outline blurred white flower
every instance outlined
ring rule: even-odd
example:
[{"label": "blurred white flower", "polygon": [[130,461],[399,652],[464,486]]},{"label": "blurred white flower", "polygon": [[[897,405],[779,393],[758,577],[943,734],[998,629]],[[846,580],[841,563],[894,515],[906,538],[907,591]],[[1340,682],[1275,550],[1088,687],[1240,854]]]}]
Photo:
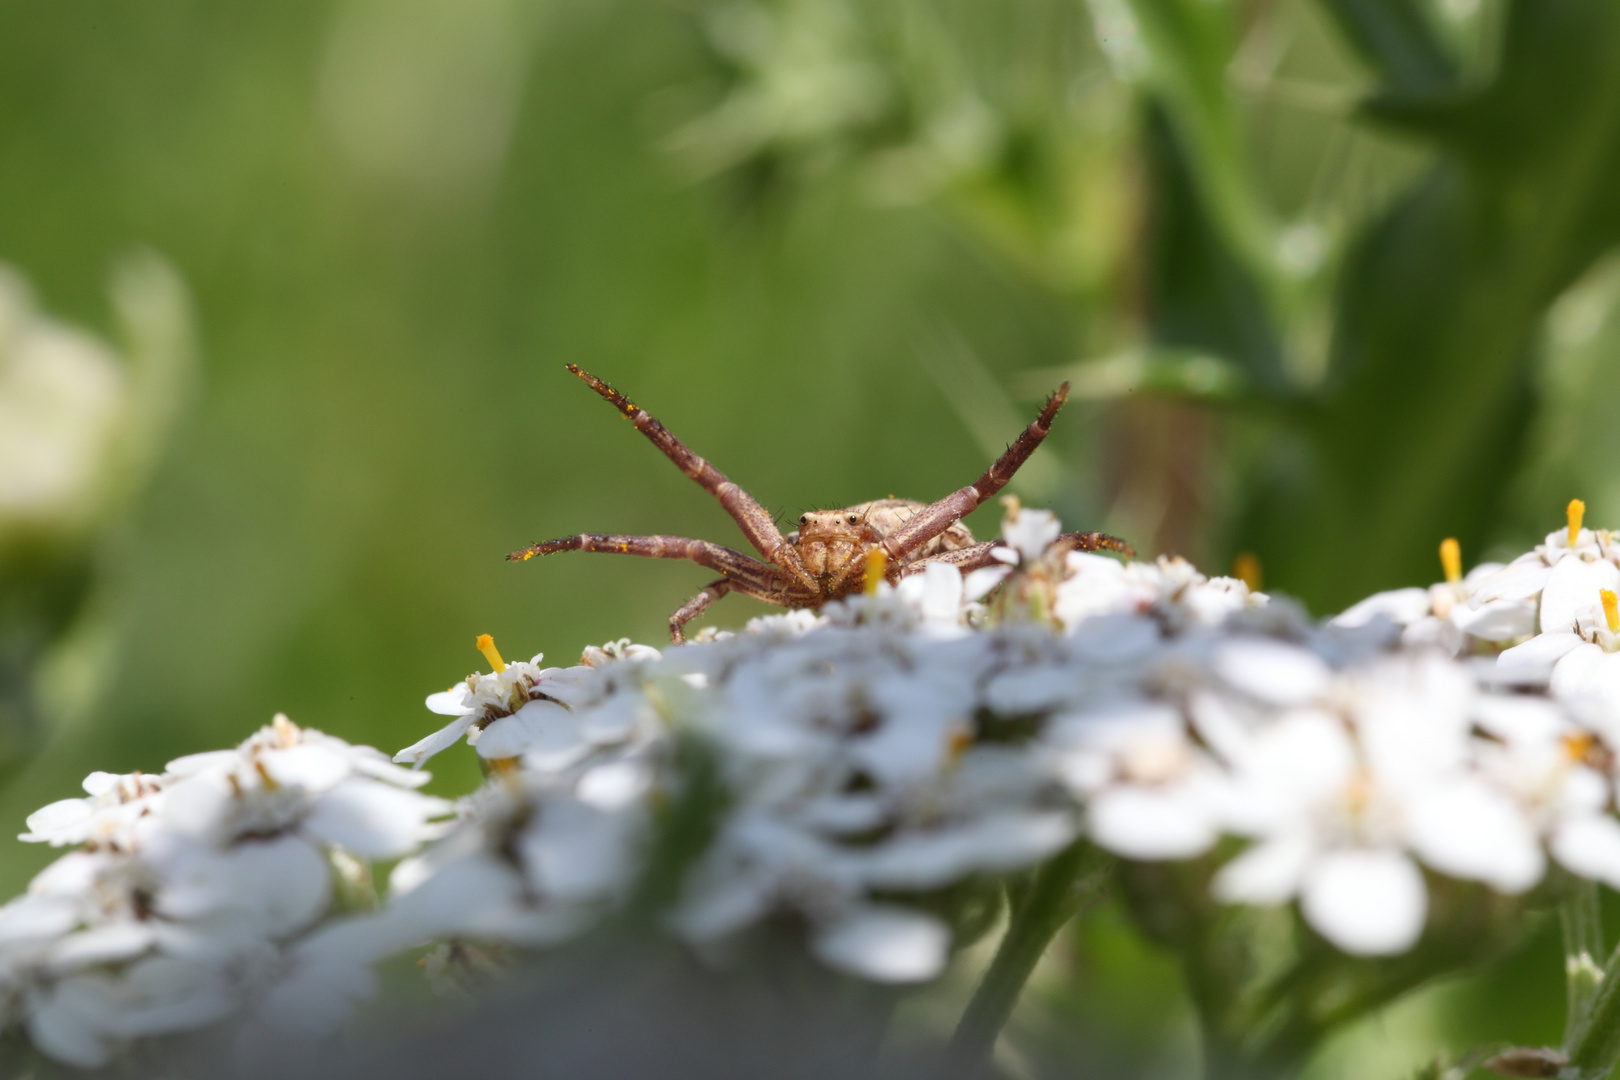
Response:
[{"label": "blurred white flower", "polygon": [[[412,790],[428,777],[391,765],[381,753],[299,727],[280,716],[236,749],[177,759],[160,775],[94,773],[84,782],[88,797],[57,802],[31,816],[25,840],[84,845],[40,872],[25,895],[0,908],[0,1015],[23,1023],[38,1046],[57,1061],[98,1068],[130,1039],[196,1029],[249,1007],[293,969],[300,936],[317,926],[330,907],[333,850],[376,859],[406,855],[438,829],[431,821],[450,805]],[[362,978],[379,955],[368,954],[351,965],[350,981]],[[322,947],[324,968],[336,979],[341,952]]]}]

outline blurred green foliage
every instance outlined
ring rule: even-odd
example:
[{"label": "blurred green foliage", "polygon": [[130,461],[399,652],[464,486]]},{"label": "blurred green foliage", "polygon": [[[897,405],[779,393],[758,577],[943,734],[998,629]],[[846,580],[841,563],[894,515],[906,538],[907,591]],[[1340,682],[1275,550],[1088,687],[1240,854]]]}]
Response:
[{"label": "blurred green foliage", "polygon": [[[479,664],[472,637],[490,631],[506,652],[570,663],[584,644],[625,636],[658,642],[668,613],[705,581],[696,567],[580,556],[509,566],[500,556],[533,539],[585,530],[680,533],[736,542],[725,514],[561,369],[572,361],[618,383],[780,514],[890,494],[933,498],[969,480],[1059,378],[1072,379],[1076,401],[1020,482],[1078,527],[1106,529],[1220,570],[1238,550],[1259,552],[1270,584],[1328,612],[1371,590],[1430,581],[1438,539],[1455,534],[1472,560],[1543,534],[1572,494],[1586,498],[1595,524],[1620,522],[1619,433],[1608,406],[1620,389],[1620,271],[1606,258],[1620,231],[1620,10],[1608,0],[903,0],[597,0],[351,0],[251,5],[0,2],[0,256],[30,278],[47,312],[125,342],[103,290],[110,265],[138,246],[162,252],[192,292],[202,376],[145,500],[59,552],[96,561],[105,603],[85,617],[76,594],[47,602],[40,626],[93,618],[98,640],[37,676],[53,685],[102,686],[0,797],[6,821],[65,794],[88,769],[156,769],[176,754],[234,742],[274,713],[392,751],[431,727],[420,699]],[[1073,966],[1123,989],[1104,995],[1059,978],[1015,1021],[1033,1042],[1061,1040],[1063,1015],[1136,1046],[1163,1038],[1167,973],[1104,907],[1081,926]],[[1505,976],[1431,994],[1431,1027],[1478,1039],[1458,1001],[1489,1000]],[[0,883],[14,893],[50,852],[7,848]],[[476,779],[468,756],[443,755],[435,788],[459,793]],[[712,617],[732,626],[760,608],[737,597]],[[1533,971],[1558,963],[1543,940]]]}]

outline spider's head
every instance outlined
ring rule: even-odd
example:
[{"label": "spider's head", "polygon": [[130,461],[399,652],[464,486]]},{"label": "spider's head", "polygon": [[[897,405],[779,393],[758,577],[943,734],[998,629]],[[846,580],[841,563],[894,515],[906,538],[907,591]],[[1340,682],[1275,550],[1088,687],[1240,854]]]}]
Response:
[{"label": "spider's head", "polygon": [[799,527],[794,539],[801,563],[810,575],[820,580],[828,598],[834,598],[859,586],[865,554],[881,537],[858,508],[807,512],[798,519]]},{"label": "spider's head", "polygon": [[800,542],[819,541],[823,542],[838,541],[861,543],[879,539],[867,523],[866,516],[857,510],[842,509],[838,510],[808,511],[799,518],[797,534]]}]

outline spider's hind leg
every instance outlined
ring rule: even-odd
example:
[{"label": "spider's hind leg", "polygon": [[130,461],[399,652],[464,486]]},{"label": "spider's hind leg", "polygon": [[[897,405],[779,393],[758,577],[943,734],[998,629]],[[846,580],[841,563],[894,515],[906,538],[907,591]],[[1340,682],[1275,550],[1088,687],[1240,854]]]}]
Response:
[{"label": "spider's hind leg", "polygon": [[684,625],[701,613],[711,604],[731,591],[732,584],[728,579],[722,578],[710,584],[671,614],[668,621],[672,643],[679,644],[684,641]]}]

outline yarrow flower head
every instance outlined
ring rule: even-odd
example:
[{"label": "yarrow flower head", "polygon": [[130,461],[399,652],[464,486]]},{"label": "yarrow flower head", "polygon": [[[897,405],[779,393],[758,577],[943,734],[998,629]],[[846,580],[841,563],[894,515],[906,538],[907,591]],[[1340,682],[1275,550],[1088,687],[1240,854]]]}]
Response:
[{"label": "yarrow flower head", "polygon": [[[392,858],[408,853],[437,830],[432,820],[448,812],[449,804],[413,791],[427,776],[392,766],[379,751],[350,745],[279,717],[235,749],[174,760],[161,775],[93,773],[85,782],[87,797],[55,803],[31,816],[25,840],[78,847],[38,875],[25,895],[0,908],[0,1021],[22,1023],[36,1044],[57,1060],[88,1068],[105,1064],[120,1043],[143,1036],[192,1030],[249,1007],[297,960],[303,936],[318,924],[333,902],[335,878],[359,858]],[[362,973],[376,955],[356,959]]]},{"label": "yarrow flower head", "polygon": [[[1011,505],[1002,564],[968,574],[938,562],[891,585],[877,564],[863,593],[811,610],[756,618],[738,633],[710,630],[663,652],[623,641],[588,649],[568,668],[505,663],[487,635],[477,642],[492,669],[427,700],[454,721],[394,757],[414,766],[465,736],[486,765],[487,783],[453,806],[415,790],[427,775],[280,718],[233,750],[178,759],[159,775],[91,775],[85,797],[52,804],[31,817],[25,840],[77,846],[0,913],[0,1010],[59,1060],[96,1066],[132,1038],[205,1026],[231,1013],[249,1017],[249,1032],[323,1032],[373,989],[372,964],[425,944],[439,984],[468,956],[485,979],[497,956],[562,944],[634,911],[714,963],[729,963],[789,931],[826,967],[877,983],[919,983],[945,971],[975,902],[985,908],[1005,879],[1099,850],[1128,868],[1199,859],[1209,891],[1186,902],[1258,905],[1289,912],[1346,955],[1406,953],[1447,927],[1430,913],[1469,895],[1447,881],[1475,882],[1507,904],[1539,887],[1549,868],[1620,885],[1616,710],[1585,694],[1516,681],[1482,656],[1454,656],[1492,600],[1475,587],[1518,565],[1463,574],[1455,544],[1441,548],[1446,582],[1418,593],[1403,624],[1389,593],[1322,625],[1236,578],[1208,578],[1180,558],[1133,563],[1065,548],[1054,516]],[[1556,659],[1593,686],[1620,647],[1620,598],[1607,586],[1577,605],[1589,577],[1618,571],[1598,536],[1574,527],[1563,549],[1549,537],[1535,612],[1545,631],[1516,648],[1572,642]],[[396,859],[387,902],[374,910],[344,909],[366,859]]]}]

